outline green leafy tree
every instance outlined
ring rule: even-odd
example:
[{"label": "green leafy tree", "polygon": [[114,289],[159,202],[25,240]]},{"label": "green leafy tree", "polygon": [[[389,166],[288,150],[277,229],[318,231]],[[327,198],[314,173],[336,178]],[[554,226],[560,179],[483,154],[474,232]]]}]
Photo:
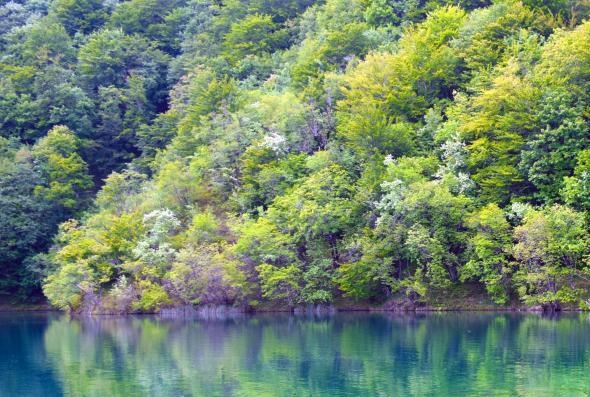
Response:
[{"label": "green leafy tree", "polygon": [[433,13],[424,24],[407,31],[400,40],[398,53],[394,54],[371,54],[345,77],[344,99],[338,102],[338,134],[356,150],[370,155],[391,153],[397,156],[408,154],[415,143],[412,134],[412,128],[406,122],[416,122],[425,114],[428,106],[436,103],[439,98],[447,96],[457,82],[459,58],[447,44],[453,37],[457,35],[465,17],[464,12],[456,8],[446,8]]},{"label": "green leafy tree", "polygon": [[588,131],[588,123],[584,116],[583,107],[569,94],[560,90],[556,92],[548,92],[541,102],[537,124],[545,129],[531,135],[527,143],[527,149],[522,152],[519,166],[529,181],[533,183],[538,190],[537,196],[541,201],[552,202],[558,200],[560,191],[563,187],[564,177],[571,175],[575,166],[577,153],[589,146],[586,138]]},{"label": "green leafy tree", "polygon": [[51,18],[47,17],[41,19],[35,23],[28,25],[14,31],[9,35],[6,53],[12,57],[19,65],[34,65],[38,67],[53,63],[57,63],[68,64],[75,60],[76,54],[72,40],[62,25]]},{"label": "green leafy tree", "polygon": [[100,28],[104,23],[108,15],[102,1],[98,0],[55,0],[51,6],[50,11],[60,22],[66,29],[69,35],[72,36],[77,33],[88,34]]},{"label": "green leafy tree", "polygon": [[98,94],[99,87],[113,86],[119,88],[128,87],[129,77],[136,76],[144,81],[146,93],[153,110],[161,106],[166,97],[167,86],[165,76],[167,67],[168,57],[145,38],[135,35],[126,35],[120,30],[103,29],[92,33],[85,44],[80,49],[78,55],[78,66],[81,82],[88,92],[94,95]]},{"label": "green leafy tree", "polygon": [[567,204],[584,211],[588,211],[590,208],[590,150],[583,150],[578,153],[577,158],[577,163],[572,176],[564,178],[564,187],[562,191],[562,196]]},{"label": "green leafy tree", "polygon": [[[489,7],[478,9],[470,14],[458,37],[452,44],[459,52],[467,68],[466,72],[474,77],[478,72],[499,64],[509,56],[514,56],[516,45],[520,41],[526,41],[520,46],[532,45],[538,48],[539,36],[548,36],[554,27],[554,23],[552,19],[527,7],[520,2],[497,2]],[[537,51],[533,51],[533,56],[538,56]]]},{"label": "green leafy tree", "polygon": [[584,259],[588,252],[589,247],[585,220],[583,214],[574,211],[567,207],[556,205],[542,210],[531,210],[526,213],[522,225],[515,228],[514,236],[518,243],[514,246],[513,255],[520,267],[515,275],[515,279],[521,299],[525,302],[530,304],[538,303],[553,309],[559,309],[561,303],[575,302],[579,300],[581,291],[576,283],[587,271]]},{"label": "green leafy tree", "polygon": [[[0,158],[0,261],[0,271],[2,275],[0,279],[0,294],[10,294],[14,296],[25,297],[34,294],[39,287],[40,279],[43,275],[34,273],[31,267],[34,256],[47,249],[50,243],[51,236],[55,231],[59,219],[55,219],[52,204],[35,194],[35,188],[43,182],[42,177],[34,170],[33,160],[29,151],[24,148],[17,152],[9,151]],[[4,146],[5,142],[0,139],[0,145]]]},{"label": "green leafy tree", "polygon": [[488,204],[472,214],[468,220],[468,226],[475,232],[470,239],[469,260],[461,270],[461,280],[474,279],[479,280],[484,284],[489,295],[496,303],[503,304],[509,303],[512,271],[510,263],[510,253],[512,246],[512,240],[511,229],[503,211],[496,204]]},{"label": "green leafy tree", "polygon": [[43,287],[43,291],[45,295],[55,307],[63,310],[74,311],[80,308],[82,304],[84,293],[92,289],[90,281],[92,275],[86,267],[81,263],[75,264],[69,263],[60,268],[58,273],[50,274],[46,279]]},{"label": "green leafy tree", "polygon": [[259,55],[263,53],[270,53],[276,50],[287,46],[288,35],[286,31],[279,29],[272,19],[270,15],[253,14],[246,17],[242,20],[233,24],[230,30],[225,36],[223,45],[225,56],[229,59],[236,61],[248,55]]},{"label": "green leafy tree", "polygon": [[294,265],[278,268],[268,264],[262,264],[257,267],[260,278],[263,297],[270,299],[274,301],[285,302],[290,308],[300,301],[300,284],[302,276],[299,268]]},{"label": "green leafy tree", "polygon": [[441,180],[428,180],[436,170],[436,160],[426,158],[402,158],[387,161],[386,179],[381,185],[382,195],[376,206],[376,219],[374,228],[365,232],[351,248],[358,253],[347,263],[339,269],[337,280],[342,290],[351,296],[366,297],[402,292],[412,299],[423,297],[434,290],[447,288],[458,281],[466,250],[467,232],[465,224],[471,201],[468,197],[451,193]]},{"label": "green leafy tree", "polygon": [[105,302],[101,299],[103,295],[113,287],[124,289],[122,279],[132,275],[127,266],[136,259],[134,250],[144,231],[144,226],[136,213],[127,213],[119,215],[99,212],[82,224],[72,220],[63,223],[55,240],[55,245],[47,257],[50,264],[49,274],[43,284],[43,291],[52,304],[69,310],[90,312],[103,310]]},{"label": "green leafy tree", "polygon": [[294,266],[298,268],[300,261],[297,255],[297,248],[296,243],[291,236],[283,232],[273,223],[267,219],[261,217],[255,221],[247,220],[237,227],[238,238],[234,246],[228,249],[230,258],[234,258],[235,262],[230,262],[229,278],[235,286],[241,290],[241,295],[238,299],[252,305],[258,304],[262,297],[258,267],[262,265],[270,266],[270,270]]},{"label": "green leafy tree", "polygon": [[315,238],[328,244],[329,249],[329,256],[335,265],[339,260],[338,245],[346,230],[352,227],[357,216],[358,207],[352,199],[354,191],[349,173],[338,165],[332,165],[311,175],[299,185],[285,195],[277,198],[269,209],[268,216],[281,230],[292,235],[303,246],[314,244]]},{"label": "green leafy tree", "polygon": [[108,26],[122,29],[125,34],[130,35],[136,34],[146,38],[157,45],[161,50],[169,54],[175,55],[179,53],[181,41],[182,29],[189,16],[189,11],[185,8],[186,0],[161,1],[155,0],[131,0],[119,4],[114,10],[108,21]]},{"label": "green leafy tree", "polygon": [[80,141],[66,126],[56,126],[32,148],[32,155],[38,163],[38,170],[46,182],[35,187],[35,192],[46,200],[54,202],[67,214],[75,214],[82,209],[89,198],[89,194],[93,186],[93,182],[88,173],[87,165],[78,153],[80,146]]},{"label": "green leafy tree", "polygon": [[534,116],[530,110],[535,105],[538,95],[538,89],[518,76],[519,65],[512,60],[506,66],[501,68],[498,76],[494,77],[489,88],[484,89],[468,102],[464,101],[459,102],[458,118],[461,138],[467,140],[469,153],[468,164],[473,179],[480,189],[480,198],[487,202],[505,203],[509,198],[524,195],[528,187],[524,177],[518,168],[518,155],[524,146],[526,138],[536,124]]},{"label": "green leafy tree", "polygon": [[170,266],[176,257],[177,249],[170,243],[169,239],[170,235],[176,231],[180,225],[180,223],[173,212],[169,209],[153,210],[145,215],[144,214],[143,223],[150,228],[145,238],[140,240],[133,251],[138,261],[132,265],[141,275],[149,279],[156,281],[163,276],[165,272]]}]

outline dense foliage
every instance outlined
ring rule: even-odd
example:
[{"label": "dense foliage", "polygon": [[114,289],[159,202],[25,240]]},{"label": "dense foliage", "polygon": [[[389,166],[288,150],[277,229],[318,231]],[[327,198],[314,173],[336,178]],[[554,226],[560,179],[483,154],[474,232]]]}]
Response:
[{"label": "dense foliage", "polygon": [[398,296],[417,303],[465,285],[478,286],[497,304],[588,305],[590,283],[589,190],[590,22],[584,22],[590,11],[585,1],[459,1],[333,0],[318,1],[238,0],[30,1],[1,2],[0,73],[0,248],[1,292],[31,295],[41,288],[53,305],[70,310],[148,311],[179,304],[225,304],[255,307],[266,301],[289,306],[311,303],[327,303],[343,297],[381,301]]}]

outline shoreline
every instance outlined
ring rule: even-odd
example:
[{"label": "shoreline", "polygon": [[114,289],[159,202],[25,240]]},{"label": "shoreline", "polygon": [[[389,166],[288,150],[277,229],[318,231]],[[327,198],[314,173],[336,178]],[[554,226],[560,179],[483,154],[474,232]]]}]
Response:
[{"label": "shoreline", "polygon": [[[485,305],[475,307],[470,305],[464,307],[452,305],[429,306],[429,305],[411,308],[390,305],[386,303],[380,306],[361,305],[357,306],[321,305],[314,305],[291,307],[272,306],[258,309],[243,307],[235,307],[219,305],[193,306],[182,306],[165,308],[152,312],[124,312],[120,313],[106,312],[77,312],[69,314],[76,316],[116,316],[157,315],[165,318],[196,317],[215,317],[224,315],[243,314],[255,315],[260,314],[285,313],[297,315],[311,314],[322,315],[330,315],[338,313],[395,313],[400,314],[445,313],[483,313],[487,312],[508,313],[545,313],[550,314],[563,313],[582,313],[590,310],[577,307],[563,307],[558,311],[545,310],[540,306],[524,306],[496,307]],[[47,304],[2,304],[0,308],[0,313],[68,313],[67,311],[56,309]]]}]

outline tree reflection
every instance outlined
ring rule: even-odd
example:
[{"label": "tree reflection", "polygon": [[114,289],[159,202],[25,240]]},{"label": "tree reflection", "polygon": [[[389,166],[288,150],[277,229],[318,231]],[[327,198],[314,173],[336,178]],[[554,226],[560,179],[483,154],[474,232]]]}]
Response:
[{"label": "tree reflection", "polygon": [[211,320],[164,320],[154,317],[108,317],[73,319],[63,317],[52,320],[44,335],[45,349],[67,396],[336,396],[341,395],[402,396],[517,396],[588,395],[590,388],[588,377],[590,350],[590,322],[587,315],[574,315],[553,319],[533,315],[497,314],[359,315],[347,314],[324,318],[296,317],[284,315],[259,316]]}]

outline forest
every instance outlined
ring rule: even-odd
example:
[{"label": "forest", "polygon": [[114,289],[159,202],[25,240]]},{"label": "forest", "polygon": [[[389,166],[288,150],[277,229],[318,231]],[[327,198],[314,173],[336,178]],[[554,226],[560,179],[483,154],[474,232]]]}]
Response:
[{"label": "forest", "polygon": [[590,25],[589,0],[15,0],[0,0],[0,297],[32,302],[45,299],[57,308],[70,311],[111,313],[150,312],[185,305],[225,305],[253,309],[270,305],[287,308],[344,301],[380,303],[399,298],[417,304],[463,289],[484,295],[497,306],[590,308]]}]

